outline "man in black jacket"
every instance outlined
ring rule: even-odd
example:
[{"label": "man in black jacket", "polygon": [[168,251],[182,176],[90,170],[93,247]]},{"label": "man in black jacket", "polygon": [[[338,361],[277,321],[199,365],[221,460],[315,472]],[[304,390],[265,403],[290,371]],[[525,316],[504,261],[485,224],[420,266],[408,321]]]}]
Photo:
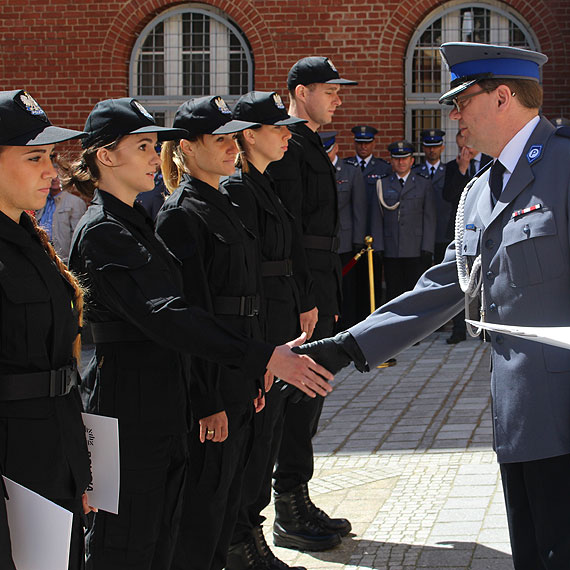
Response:
[{"label": "man in black jacket", "polygon": [[[356,82],[341,78],[331,61],[325,57],[306,57],[295,63],[289,72],[287,83],[290,96],[289,114],[304,119],[308,122],[289,126],[292,133],[287,152],[282,160],[271,165],[269,171],[275,182],[277,192],[285,205],[294,216],[303,237],[304,251],[314,284],[313,291],[300,291],[302,312],[318,307],[318,320],[311,339],[315,340],[330,336],[340,313],[341,301],[341,263],[337,252],[339,227],[336,173],[321,143],[317,130],[323,125],[330,123],[336,109],[341,103],[338,93],[342,84],[352,85]],[[274,527],[275,545],[302,550],[325,550],[336,546],[352,528],[347,519],[332,519],[310,501],[307,485],[313,474],[313,450],[311,441],[316,432],[323,403],[322,397],[311,401],[287,402],[282,442],[274,475],[276,519]]]}]

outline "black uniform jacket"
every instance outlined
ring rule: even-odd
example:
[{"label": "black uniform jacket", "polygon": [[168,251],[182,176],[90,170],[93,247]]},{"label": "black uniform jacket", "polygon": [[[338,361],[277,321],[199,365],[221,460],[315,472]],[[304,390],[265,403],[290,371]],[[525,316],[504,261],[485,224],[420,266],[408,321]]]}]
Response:
[{"label": "black uniform jacket", "polygon": [[96,382],[90,400],[90,408],[98,413],[119,417],[121,429],[151,430],[155,433],[170,434],[185,431],[187,427],[185,411],[188,363],[181,353],[195,355],[236,368],[252,369],[262,375],[273,348],[245,339],[220,323],[200,308],[189,305],[183,295],[179,263],[154,235],[152,222],[140,205],[129,206],[100,189],[76,229],[70,261],[75,271],[84,275],[89,291],[89,320],[96,323],[120,322],[130,325],[141,337],[131,336],[131,340],[97,343]]},{"label": "black uniform jacket", "polygon": [[[254,235],[244,225],[239,218],[236,205],[232,203],[228,194],[185,174],[179,187],[166,201],[157,218],[156,229],[158,235],[182,263],[184,291],[188,299],[216,316],[234,330],[254,339],[259,339],[263,337],[259,314],[251,316],[243,316],[221,308],[228,298],[257,297],[250,309],[259,311],[261,290],[260,263],[258,248]],[[238,371],[225,369],[205,362],[201,359],[194,359],[190,399],[200,403],[200,411],[194,408],[195,413],[208,415],[226,409],[242,409],[246,406],[250,406],[262,383],[263,370],[245,367]]]},{"label": "black uniform jacket", "polygon": [[297,124],[289,127],[292,134],[287,152],[282,160],[271,164],[268,169],[275,182],[277,192],[286,207],[293,215],[303,236],[308,264],[314,283],[313,294],[301,290],[301,303],[302,311],[310,310],[316,305],[322,315],[340,314],[341,298],[341,265],[339,257],[334,246],[327,250],[308,247],[306,240],[315,236],[335,241],[338,248],[337,238],[339,229],[336,173],[318,135],[304,124]]},{"label": "black uniform jacket", "polygon": [[[19,225],[0,212],[0,374],[17,374],[57,369],[72,363],[72,343],[78,332],[77,315],[72,308],[73,289],[62,276],[43,248],[27,214],[23,213]],[[62,396],[0,402],[0,466],[8,477],[48,498],[72,498],[82,494],[90,481],[90,467],[83,424],[81,418],[81,403],[76,387],[69,394]]]},{"label": "black uniform jacket", "polygon": [[[229,193],[233,201],[239,205],[240,216],[244,222],[257,236],[261,252],[264,301],[264,314],[266,322],[266,339],[279,344],[289,341],[299,330],[299,314],[301,310],[299,294],[299,285],[302,290],[311,292],[312,288],[312,279],[308,269],[300,235],[292,215],[284,206],[275,191],[275,187],[269,175],[261,174],[250,162],[247,174],[240,170],[224,181],[223,186]],[[282,262],[286,260],[290,266],[290,275],[281,275],[271,274],[272,262]]]}]

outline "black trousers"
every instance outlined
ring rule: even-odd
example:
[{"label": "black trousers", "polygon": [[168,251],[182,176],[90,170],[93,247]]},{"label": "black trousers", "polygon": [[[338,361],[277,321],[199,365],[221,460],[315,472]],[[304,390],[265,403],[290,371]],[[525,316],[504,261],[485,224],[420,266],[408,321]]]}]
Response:
[{"label": "black trousers", "polygon": [[[324,397],[318,396],[310,400],[304,399],[297,403],[285,402],[283,432],[274,473],[274,488],[279,493],[289,491],[303,483],[307,483],[312,477],[314,469],[312,438],[316,433],[324,401]],[[311,340],[317,340],[329,337],[333,334],[335,324],[333,316],[319,315],[319,319]]]},{"label": "black trousers", "polygon": [[[342,285],[343,297],[341,315],[337,325],[339,330],[345,330],[350,327],[359,322],[357,310],[358,287],[357,270],[357,266],[354,266],[347,274],[342,277]],[[350,252],[339,254],[343,268],[352,258],[354,254]],[[362,259],[357,262],[362,263]]]},{"label": "black trousers", "polygon": [[142,432],[138,434],[120,434],[120,485],[119,514],[115,515],[101,511],[95,514],[94,521],[87,537],[87,570],[166,570],[170,568],[179,526],[187,460],[187,435],[160,436]]},{"label": "black trousers", "polygon": [[223,443],[208,442],[201,443],[198,436],[199,430],[197,421],[189,435],[189,472],[184,493],[182,516],[174,560],[171,569],[176,570],[222,570],[226,564],[227,553],[233,534],[241,498],[244,471],[251,440],[253,401],[247,409],[227,410],[229,436]]},{"label": "black trousers", "polygon": [[390,301],[401,294],[412,289],[423,272],[423,268],[420,257],[400,258],[396,258],[384,257],[384,274],[386,285],[386,301]]},{"label": "black trousers", "polygon": [[568,570],[570,566],[570,454],[557,457],[527,462],[501,464],[501,473],[515,570]]},{"label": "black trousers", "polygon": [[276,386],[267,393],[265,407],[260,413],[256,414],[253,421],[254,431],[251,450],[246,465],[242,493],[242,498],[231,543],[236,544],[245,541],[254,527],[261,525],[265,519],[260,513],[271,501],[271,485],[273,470],[281,442],[284,420],[284,413],[285,399],[281,396],[279,388]]}]

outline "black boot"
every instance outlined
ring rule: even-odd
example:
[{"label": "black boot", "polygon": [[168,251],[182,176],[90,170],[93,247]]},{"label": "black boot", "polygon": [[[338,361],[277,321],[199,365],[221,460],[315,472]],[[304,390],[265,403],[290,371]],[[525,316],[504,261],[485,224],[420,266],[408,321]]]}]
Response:
[{"label": "black boot", "polygon": [[232,545],[229,548],[225,570],[270,570],[270,567],[263,556],[260,555],[253,537],[251,536],[246,541]]},{"label": "black boot", "polygon": [[330,549],[340,544],[341,538],[339,534],[326,528],[309,512],[303,488],[300,486],[289,492],[275,494],[275,508],[276,514],[273,533],[274,545],[303,551],[321,551]]},{"label": "black boot", "polygon": [[308,570],[304,567],[298,566],[291,567],[276,557],[267,544],[261,526],[257,526],[252,531],[253,538],[259,554],[265,559],[267,566],[270,570]]},{"label": "black boot", "polygon": [[351,523],[346,518],[330,518],[328,514],[314,504],[309,496],[308,490],[308,486],[306,483],[301,485],[305,502],[309,513],[316,519],[317,519],[322,526],[331,531],[340,534],[340,536],[346,536],[352,529]]}]

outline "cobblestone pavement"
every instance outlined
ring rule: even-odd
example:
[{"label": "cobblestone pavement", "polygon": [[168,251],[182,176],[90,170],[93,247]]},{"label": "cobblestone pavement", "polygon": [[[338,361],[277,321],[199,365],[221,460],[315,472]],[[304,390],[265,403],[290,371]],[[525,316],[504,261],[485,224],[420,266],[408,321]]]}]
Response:
[{"label": "cobblestone pavement", "polygon": [[[338,548],[322,553],[305,553],[274,547],[275,553],[289,564],[304,565],[307,569],[386,570],[513,570],[498,466],[491,445],[492,431],[490,419],[489,374],[489,346],[473,339],[451,346],[445,343],[448,332],[436,333],[398,356],[398,366],[362,374],[351,368],[337,375],[334,391],[326,400],[315,444],[315,475],[310,484],[311,498],[331,515],[347,517],[354,529]],[[272,544],[271,533],[274,509],[271,505],[265,512],[268,544]]]}]

